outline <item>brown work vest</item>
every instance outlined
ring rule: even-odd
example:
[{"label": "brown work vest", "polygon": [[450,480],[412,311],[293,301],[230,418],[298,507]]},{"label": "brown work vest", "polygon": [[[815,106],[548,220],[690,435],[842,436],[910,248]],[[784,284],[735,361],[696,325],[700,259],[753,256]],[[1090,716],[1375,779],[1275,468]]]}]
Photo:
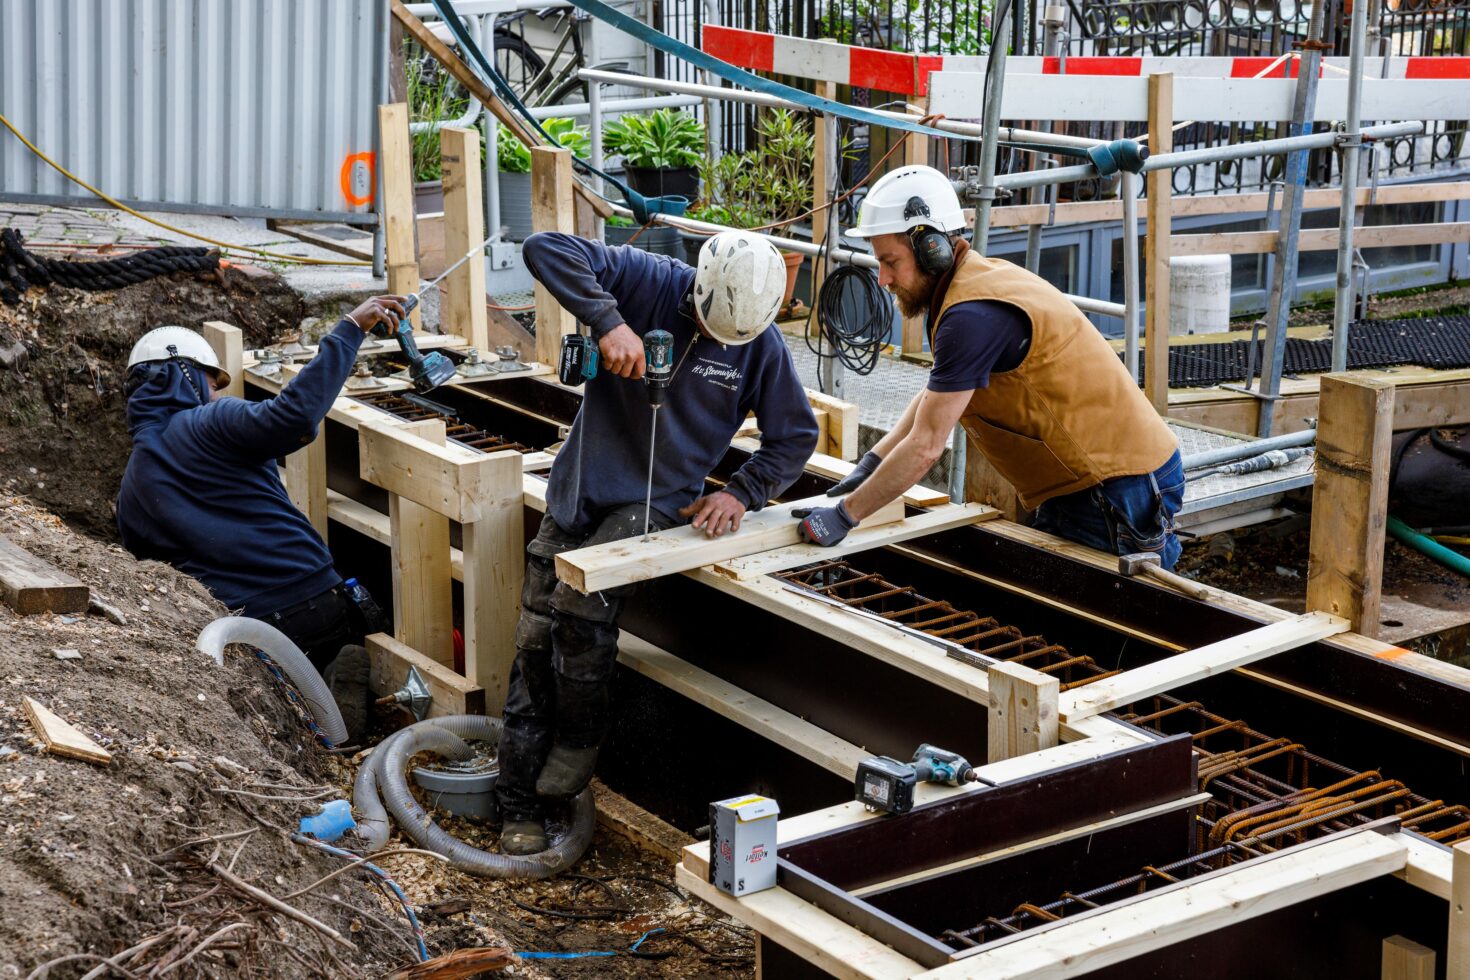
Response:
[{"label": "brown work vest", "polygon": [[[1016,490],[1026,508],[1033,509],[1049,498],[1088,488],[1110,478],[1150,473],[1165,464],[1177,447],[1177,440],[1160,418],[1102,335],[1061,292],[1043,279],[1011,263],[962,249],[930,323],[937,324],[951,305],[968,301],[993,300],[1009,303],[1028,314],[1032,329],[1031,344],[1021,364],[1013,370],[991,374],[988,387],[976,389],[960,422],[989,461]],[[942,362],[945,352],[941,345],[933,351],[937,363]]]}]

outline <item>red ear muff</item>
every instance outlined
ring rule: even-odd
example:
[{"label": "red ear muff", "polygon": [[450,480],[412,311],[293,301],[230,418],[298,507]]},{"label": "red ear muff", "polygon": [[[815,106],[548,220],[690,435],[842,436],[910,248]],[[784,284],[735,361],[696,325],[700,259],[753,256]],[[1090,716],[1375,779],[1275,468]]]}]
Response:
[{"label": "red ear muff", "polygon": [[940,275],[949,270],[953,262],[954,252],[948,235],[931,227],[920,225],[910,230],[909,237],[916,261],[921,271],[929,275]]}]

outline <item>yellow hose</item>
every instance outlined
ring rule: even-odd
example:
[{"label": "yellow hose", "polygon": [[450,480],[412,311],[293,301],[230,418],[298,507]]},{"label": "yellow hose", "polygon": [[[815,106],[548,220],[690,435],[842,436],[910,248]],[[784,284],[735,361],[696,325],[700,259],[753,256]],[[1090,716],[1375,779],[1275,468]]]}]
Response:
[{"label": "yellow hose", "polygon": [[0,122],[8,129],[31,151],[64,176],[112,206],[156,226],[193,239],[238,252],[244,252],[279,261],[308,265],[371,266],[371,262],[360,260],[341,260],[304,257],[272,252],[254,247],[232,244],[220,241],[179,228],[143,214],[120,202],[65,169],[36,146],[4,115],[0,113]]},{"label": "yellow hose", "polygon": [[1463,546],[1470,546],[1470,537],[1446,535],[1433,535],[1433,540],[1443,544]]}]

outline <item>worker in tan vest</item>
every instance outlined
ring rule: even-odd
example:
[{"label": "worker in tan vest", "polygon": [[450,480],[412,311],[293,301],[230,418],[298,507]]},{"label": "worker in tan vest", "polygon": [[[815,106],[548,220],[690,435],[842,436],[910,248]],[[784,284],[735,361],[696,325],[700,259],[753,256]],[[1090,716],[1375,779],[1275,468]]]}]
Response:
[{"label": "worker in tan vest", "polygon": [[870,239],[880,266],[879,282],[894,294],[904,316],[925,314],[934,360],[929,383],[910,403],[901,419],[830,495],[852,494],[835,506],[816,508],[802,520],[802,536],[823,545],[837,544],[856,523],[908,489],[938,460],[958,422],[1001,475],[1014,486],[1025,508],[1036,511],[1035,527],[1112,553],[1157,552],[1170,568],[1180,553],[1172,522],[1182,502],[1184,478],[1177,442],[1101,334],[1056,287],[1018,266],[973,252],[961,235],[966,222],[950,181],[934,168],[910,165],[883,176],[867,195],[853,236]]}]

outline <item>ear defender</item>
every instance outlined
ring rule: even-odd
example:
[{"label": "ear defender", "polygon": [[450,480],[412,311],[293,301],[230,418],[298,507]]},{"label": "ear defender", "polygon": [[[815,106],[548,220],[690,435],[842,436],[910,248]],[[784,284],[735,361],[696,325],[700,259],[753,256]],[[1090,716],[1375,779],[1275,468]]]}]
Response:
[{"label": "ear defender", "polygon": [[[953,248],[947,234],[927,225],[918,225],[909,230],[909,238],[919,269],[929,275],[939,275],[949,270],[953,262]],[[905,220],[917,217],[930,217],[930,210],[921,197],[910,197],[905,208],[904,215]]]}]

